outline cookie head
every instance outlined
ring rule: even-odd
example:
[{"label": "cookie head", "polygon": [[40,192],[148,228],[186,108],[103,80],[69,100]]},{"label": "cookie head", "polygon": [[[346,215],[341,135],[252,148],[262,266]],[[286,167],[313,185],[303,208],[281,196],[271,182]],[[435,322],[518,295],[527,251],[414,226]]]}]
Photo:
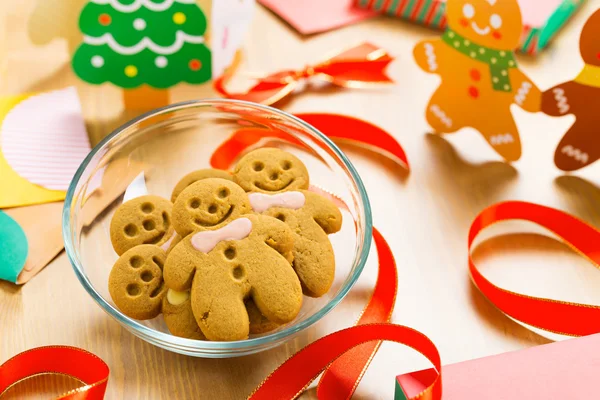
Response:
[{"label": "cookie head", "polygon": [[251,211],[250,204],[247,195],[242,188],[232,181],[218,178],[207,178],[199,181],[189,186],[180,193],[173,207],[173,220],[174,228],[180,236],[184,237],[195,231],[215,229]]},{"label": "cookie head", "polygon": [[156,245],[141,245],[128,250],[118,259],[113,267],[109,276],[109,292],[115,304],[122,313],[132,318],[143,320],[154,318],[161,312],[162,300],[167,291],[164,284],[162,271],[166,258],[166,253]]},{"label": "cookie head", "polygon": [[110,230],[111,241],[116,252],[120,255],[132,248],[144,244],[150,244],[161,246],[171,239],[174,233],[171,222],[172,202],[158,196],[151,195],[147,195],[132,199],[121,205],[115,213],[111,221]]},{"label": "cookie head", "polygon": [[233,181],[233,178],[230,172],[222,170],[208,168],[210,169],[203,169],[194,171],[184,176],[176,185],[174,189],[172,194],[171,201],[174,203],[179,194],[186,188],[190,185],[200,180],[211,178],[219,178]]},{"label": "cookie head", "polygon": [[581,55],[585,63],[597,66],[600,66],[600,9],[590,16],[582,30],[580,41],[580,49]]},{"label": "cookie head", "polygon": [[302,161],[290,153],[274,148],[261,148],[253,151],[244,156],[238,163],[234,171],[234,181],[239,184],[242,188],[248,192],[274,193],[293,190],[303,189],[307,189],[309,185],[309,176],[307,168]]},{"label": "cookie head", "polygon": [[517,0],[447,0],[447,18],[449,27],[467,40],[482,46],[502,50],[514,50],[518,45],[522,30],[522,19],[520,9]]}]

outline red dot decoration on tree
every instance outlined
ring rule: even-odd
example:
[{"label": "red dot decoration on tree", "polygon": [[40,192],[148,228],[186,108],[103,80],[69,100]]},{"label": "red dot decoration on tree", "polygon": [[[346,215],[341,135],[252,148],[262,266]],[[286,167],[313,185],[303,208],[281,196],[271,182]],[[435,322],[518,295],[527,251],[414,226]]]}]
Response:
[{"label": "red dot decoration on tree", "polygon": [[476,69],[471,69],[470,74],[471,79],[475,80],[473,81],[478,81],[481,79],[481,75],[479,71]]},{"label": "red dot decoration on tree", "polygon": [[192,59],[191,61],[190,59],[189,65],[188,63],[190,69],[194,71],[198,71],[201,68],[202,64],[198,59]]},{"label": "red dot decoration on tree", "polygon": [[110,24],[112,20],[112,19],[109,14],[104,13],[99,15],[98,20],[101,25],[106,26]]},{"label": "red dot decoration on tree", "polygon": [[470,86],[468,90],[470,96],[475,99],[479,97],[479,92],[477,88],[473,86]]}]

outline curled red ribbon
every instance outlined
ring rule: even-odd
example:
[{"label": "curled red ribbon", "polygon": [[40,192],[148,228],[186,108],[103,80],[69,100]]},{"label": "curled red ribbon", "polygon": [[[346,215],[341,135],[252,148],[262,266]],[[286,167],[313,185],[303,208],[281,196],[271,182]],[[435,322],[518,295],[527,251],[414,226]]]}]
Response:
[{"label": "curled red ribbon", "polygon": [[25,379],[37,375],[47,373],[64,374],[82,382],[86,385],[70,391],[58,397],[59,399],[78,400],[99,400],[103,399],[109,375],[109,367],[99,358],[91,353],[79,348],[64,346],[46,346],[32,349],[21,353],[10,359],[0,366],[0,398],[10,387]]},{"label": "curled red ribbon", "polygon": [[427,388],[413,399],[440,400],[442,393],[441,361],[437,348],[424,334],[407,327],[386,323],[391,317],[394,306],[397,289],[397,271],[395,261],[389,246],[381,234],[374,227],[373,235],[379,259],[379,270],[374,292],[356,326],[332,333],[316,341],[302,349],[276,369],[250,396],[250,400],[296,399],[321,372],[325,371],[318,386],[317,393],[319,399],[328,400],[349,399],[356,389],[369,364],[383,340],[392,341],[406,345],[418,351],[431,361],[439,374]]},{"label": "curled red ribbon", "polygon": [[[404,149],[394,137],[380,127],[363,120],[345,115],[324,113],[301,113],[294,115],[310,124],[334,141],[348,141],[382,153],[400,163],[408,170],[410,169],[409,162]],[[265,139],[279,139],[293,144],[302,145],[298,140],[288,133],[271,124],[266,129],[252,128],[240,129],[220,145],[211,156],[210,163],[213,168],[228,169],[243,152],[258,144]]]},{"label": "curled red ribbon", "polygon": [[307,78],[316,77],[337,86],[351,88],[363,87],[369,84],[378,83],[389,83],[394,82],[385,74],[385,67],[394,60],[385,50],[368,43],[363,43],[342,52],[324,61],[313,66],[308,66],[298,71],[290,70],[282,71],[260,78],[248,91],[239,93],[231,93],[224,87],[231,76],[224,75],[216,79],[213,84],[216,91],[225,97],[235,99],[249,101],[269,105],[275,103],[293,92],[301,81]]},{"label": "curled red ribbon", "polygon": [[559,210],[531,203],[516,201],[495,204],[481,212],[473,222],[470,229],[468,242],[469,250],[469,269],[472,281],[485,297],[505,314],[525,324],[551,332],[573,336],[582,336],[600,332],[600,307],[592,305],[582,304],[529,296],[500,288],[489,281],[478,270],[471,257],[471,247],[475,238],[483,229],[497,222],[509,220],[523,220],[535,223],[551,231],[563,239],[573,249],[591,261],[596,267],[600,268],[600,231],[580,220]]}]

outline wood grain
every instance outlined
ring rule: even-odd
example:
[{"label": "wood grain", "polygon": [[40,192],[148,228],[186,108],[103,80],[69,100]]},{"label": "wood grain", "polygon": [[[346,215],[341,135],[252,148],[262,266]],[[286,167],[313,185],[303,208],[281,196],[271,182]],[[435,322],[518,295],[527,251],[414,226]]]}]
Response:
[{"label": "wood grain", "polygon": [[[258,6],[253,27],[245,45],[246,53],[242,68],[252,72],[301,67],[338,48],[366,40],[382,46],[398,57],[389,70],[397,84],[388,88],[368,90],[309,90],[286,102],[284,110],[295,112],[338,112],[364,118],[385,128],[404,145],[413,169],[410,176],[390,160],[369,151],[343,146],[359,171],[367,187],[372,204],[375,224],[389,241],[399,264],[399,291],[393,321],[424,331],[438,346],[445,364],[546,343],[550,341],[503,316],[472,287],[467,274],[466,238],[470,222],[481,209],[497,201],[512,199],[533,201],[563,209],[600,227],[600,163],[573,175],[563,175],[553,166],[553,150],[573,119],[556,119],[515,109],[514,114],[523,138],[524,156],[511,166],[501,162],[480,136],[469,129],[447,137],[431,136],[422,112],[439,80],[420,71],[412,61],[411,48],[417,41],[437,34],[430,30],[383,17],[314,37],[302,38],[272,14]],[[334,311],[300,337],[276,349],[248,357],[224,360],[197,359],[164,351],[132,336],[102,311],[81,288],[64,253],[22,288],[0,281],[0,362],[31,347],[53,344],[80,346],[102,357],[111,367],[107,399],[243,399],[265,376],[298,349],[329,332],[353,324],[370,295],[376,274],[376,258],[372,257],[354,289]],[[131,116],[123,112],[120,91],[112,86],[90,87],[76,80],[70,68],[67,42],[57,39],[39,48],[29,42],[26,26],[34,5],[33,0],[4,3],[0,8],[0,95],[52,89],[74,84],[79,89],[90,134],[94,143]],[[562,299],[600,304],[600,273],[557,241],[538,234],[514,235],[531,227],[516,223],[496,229],[509,235],[483,242],[474,255],[486,274],[505,287],[538,295],[550,295]],[[543,90],[575,76],[583,65],[578,53],[578,33],[586,17],[600,5],[599,0],[590,0],[544,54],[534,59],[518,57],[523,69]],[[393,376],[428,365],[422,358],[399,346],[384,344],[359,386],[355,399],[390,399],[393,394]],[[44,398],[71,388],[75,383],[63,377],[43,377],[15,387],[7,398]],[[200,87],[182,86],[173,90],[173,101],[212,96],[209,84]],[[314,390],[309,390],[302,398],[316,398]],[[32,396],[36,389],[42,392],[41,397]]]}]

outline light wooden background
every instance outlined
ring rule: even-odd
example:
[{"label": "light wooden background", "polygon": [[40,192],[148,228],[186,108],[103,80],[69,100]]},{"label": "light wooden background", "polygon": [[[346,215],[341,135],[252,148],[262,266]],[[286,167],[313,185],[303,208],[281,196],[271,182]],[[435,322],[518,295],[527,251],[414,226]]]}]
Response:
[{"label": "light wooden background", "polygon": [[[445,138],[430,135],[422,112],[439,79],[421,72],[412,61],[411,48],[420,39],[436,35],[433,31],[396,20],[381,18],[304,39],[267,10],[258,6],[253,27],[246,42],[243,69],[254,72],[301,67],[340,47],[367,40],[387,49],[398,58],[389,71],[398,84],[381,90],[318,90],[297,95],[282,108],[290,112],[313,111],[344,113],[372,121],[391,132],[403,145],[413,166],[410,176],[392,161],[370,152],[351,147],[344,147],[362,176],[371,198],[375,224],[389,240],[399,265],[399,290],[393,322],[420,329],[436,343],[446,364],[547,343],[551,340],[532,332],[502,315],[473,288],[467,274],[467,231],[474,216],[487,205],[507,199],[527,200],[564,209],[600,227],[600,162],[574,175],[564,175],[553,166],[553,151],[573,118],[556,119],[515,109],[514,114],[523,137],[524,156],[513,165],[503,164],[477,133],[467,130]],[[0,362],[35,345],[64,344],[83,347],[103,358],[111,368],[107,399],[243,399],[266,375],[297,350],[319,337],[353,323],[370,296],[376,273],[376,256],[372,257],[354,289],[337,309],[294,341],[276,349],[248,357],[224,360],[196,359],[167,352],[132,336],[101,310],[82,289],[64,253],[23,288],[0,281]],[[600,273],[560,243],[523,223],[501,226],[504,235],[482,242],[474,256],[489,277],[506,288],[562,299],[600,304]],[[70,70],[66,43],[58,39],[38,48],[29,42],[26,25],[35,1],[2,2],[0,26],[0,95],[45,90],[76,84],[80,91],[91,136],[94,143],[124,120],[119,90],[109,86],[91,88],[78,82]],[[534,59],[519,57],[522,67],[543,90],[574,77],[582,66],[577,47],[579,31],[587,16],[600,5],[600,0],[590,0],[545,53]],[[384,344],[359,386],[355,399],[391,399],[394,375],[428,366],[424,359],[399,345]],[[43,399],[77,385],[65,377],[40,377],[12,389],[7,398],[38,398],[31,393],[41,390]],[[211,96],[210,87],[179,87],[173,91],[175,100]],[[302,398],[316,398],[313,389]]]}]

